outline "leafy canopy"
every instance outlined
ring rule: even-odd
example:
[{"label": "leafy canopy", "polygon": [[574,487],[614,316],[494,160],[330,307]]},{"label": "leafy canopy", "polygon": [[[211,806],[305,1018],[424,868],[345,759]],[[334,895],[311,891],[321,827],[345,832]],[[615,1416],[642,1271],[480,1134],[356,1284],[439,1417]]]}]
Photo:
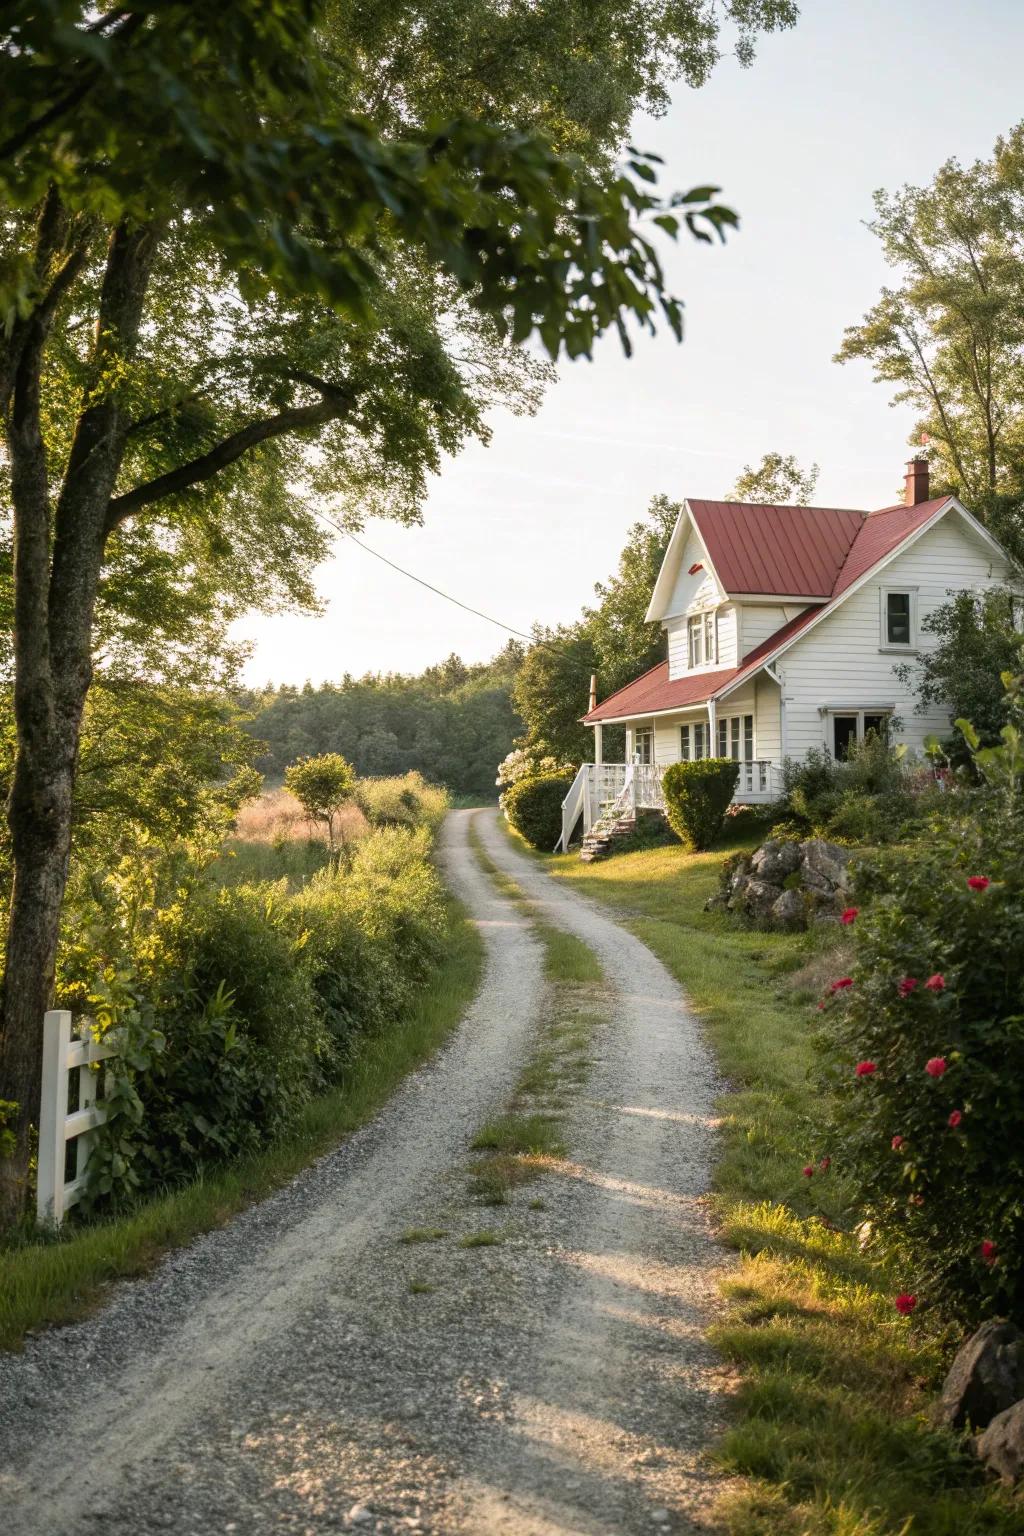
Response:
[{"label": "leafy canopy", "polygon": [[310,821],[323,824],[327,832],[330,845],[333,850],[338,813],[352,799],[356,785],[356,775],[348,761],[338,753],[328,753],[318,757],[301,759],[284,770],[285,786],[298,800]]},{"label": "leafy canopy", "polygon": [[927,444],[936,491],[954,491],[990,522],[1003,538],[1020,547],[1020,501],[1024,493],[1024,312],[1019,301],[1024,277],[1024,123],[996,141],[992,156],[965,167],[956,158],[945,161],[929,185],[876,193],[872,230],[896,276],[862,320],[845,331],[837,361],[865,360],[872,365],[875,379],[894,386],[893,401],[910,404],[917,417],[910,441]]},{"label": "leafy canopy", "polygon": [[808,505],[812,502],[819,474],[819,466],[813,463],[807,471],[801,468],[794,456],[771,451],[765,454],[757,466],[746,465],[738,477],[728,498],[736,501],[770,505]]}]

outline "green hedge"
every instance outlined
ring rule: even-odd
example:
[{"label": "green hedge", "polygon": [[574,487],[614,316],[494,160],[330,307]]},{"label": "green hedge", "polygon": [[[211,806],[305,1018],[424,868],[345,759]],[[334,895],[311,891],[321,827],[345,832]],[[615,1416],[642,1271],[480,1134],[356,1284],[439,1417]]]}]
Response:
[{"label": "green hedge", "polygon": [[503,810],[513,828],[533,847],[550,853],[560,836],[562,827],[562,803],[573,782],[571,775],[546,774],[518,780],[503,794]]},{"label": "green hedge", "polygon": [[662,784],[668,821],[681,840],[696,851],[708,848],[720,832],[738,780],[739,764],[732,759],[707,758],[672,764],[664,773]]}]

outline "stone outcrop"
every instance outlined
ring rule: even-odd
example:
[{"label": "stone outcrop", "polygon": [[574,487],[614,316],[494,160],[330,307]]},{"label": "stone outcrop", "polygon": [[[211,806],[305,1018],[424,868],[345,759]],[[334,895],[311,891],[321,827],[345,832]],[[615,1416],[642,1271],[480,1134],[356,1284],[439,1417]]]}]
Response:
[{"label": "stone outcrop", "polygon": [[1008,1485],[1015,1485],[1024,1478],[1024,1399],[997,1415],[975,1443],[976,1453],[986,1467]]},{"label": "stone outcrop", "polygon": [[804,930],[813,918],[837,917],[847,904],[849,849],[816,838],[803,841],[769,839],[751,855],[732,860],[724,868],[722,890],[707,903],[709,909],[724,908],[742,915],[761,927],[788,930]]},{"label": "stone outcrop", "polygon": [[936,1420],[953,1428],[971,1427],[979,1431],[1024,1399],[1024,1333],[1012,1322],[995,1319],[985,1323],[959,1350],[945,1379],[935,1413]]}]

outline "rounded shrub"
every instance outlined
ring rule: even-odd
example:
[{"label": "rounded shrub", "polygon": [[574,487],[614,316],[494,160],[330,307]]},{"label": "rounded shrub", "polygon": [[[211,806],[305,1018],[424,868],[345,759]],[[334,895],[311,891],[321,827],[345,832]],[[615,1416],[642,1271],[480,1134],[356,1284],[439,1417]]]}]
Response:
[{"label": "rounded shrub", "polygon": [[561,834],[562,818],[562,803],[572,784],[572,777],[567,774],[546,774],[520,779],[509,787],[503,797],[503,809],[511,825],[534,848],[551,851]]},{"label": "rounded shrub", "polygon": [[834,1165],[853,1177],[876,1243],[893,1258],[899,1282],[929,1300],[948,1303],[968,1321],[996,1310],[1013,1317],[1024,1311],[1024,915],[1024,814],[987,793],[970,802],[961,796],[908,851],[880,854],[862,862],[856,871],[851,924],[856,956],[848,977],[838,978],[826,995],[822,1044],[827,1057],[824,1127]]},{"label": "rounded shrub", "polygon": [[682,841],[695,850],[708,849],[720,832],[738,780],[740,766],[735,760],[724,758],[706,758],[694,761],[673,763],[663,774],[662,787],[669,824]]}]

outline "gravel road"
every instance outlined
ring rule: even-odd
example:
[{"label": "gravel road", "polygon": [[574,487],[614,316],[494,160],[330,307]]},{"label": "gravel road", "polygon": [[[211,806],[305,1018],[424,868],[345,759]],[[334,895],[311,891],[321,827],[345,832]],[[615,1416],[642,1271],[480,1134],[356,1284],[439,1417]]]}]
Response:
[{"label": "gravel road", "polygon": [[[440,849],[449,881],[482,928],[488,955],[482,990],[449,1044],[428,1067],[410,1077],[374,1121],[276,1195],[164,1261],[149,1279],[119,1285],[101,1312],[83,1324],[30,1339],[23,1355],[0,1357],[0,1500],[6,1536],[143,1536],[163,1529],[190,1536],[224,1532],[422,1531],[447,1536],[631,1536],[637,1532],[703,1530],[718,1483],[703,1454],[720,1425],[731,1379],[702,1336],[716,1308],[714,1273],[726,1258],[713,1242],[703,1201],[713,1147],[714,1068],[677,986],[644,945],[509,845],[490,811],[450,815]],[[493,1211],[468,1197],[469,1141],[483,1120],[506,1105],[546,1010],[542,949],[526,918],[481,872],[466,841],[472,819],[491,854],[552,922],[579,935],[601,958],[613,1004],[595,1044],[593,1071],[567,1115],[569,1157]],[[411,1228],[443,1230],[436,1242],[402,1243]],[[485,1228],[499,1240],[491,1245],[463,1246]]]}]

